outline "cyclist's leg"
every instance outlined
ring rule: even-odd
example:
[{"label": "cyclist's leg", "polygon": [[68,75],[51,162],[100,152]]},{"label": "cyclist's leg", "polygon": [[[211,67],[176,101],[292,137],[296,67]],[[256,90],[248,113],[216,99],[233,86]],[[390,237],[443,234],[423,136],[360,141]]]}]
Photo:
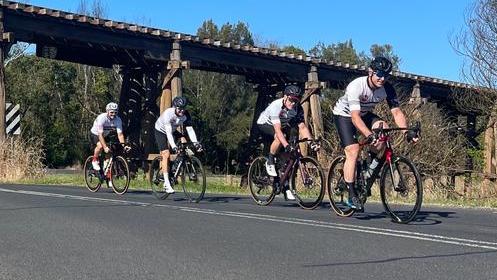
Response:
[{"label": "cyclist's leg", "polygon": [[258,126],[259,130],[263,133],[263,137],[265,140],[265,144],[270,143],[269,147],[268,160],[266,164],[267,174],[274,177],[277,176],[275,166],[275,157],[280,145],[281,145],[279,140],[276,137],[275,133],[274,128],[272,125],[264,124],[258,124]]},{"label": "cyclist's leg", "polygon": [[99,160],[99,156],[103,148],[98,138],[98,136],[90,132],[90,139],[92,146],[95,146],[94,151],[92,162],[92,166],[94,170],[99,171],[100,169]]},{"label": "cyclist's leg", "polygon": [[166,190],[166,192],[170,193],[174,192],[174,189],[172,189],[169,178],[169,156],[170,158],[169,144],[167,140],[167,135],[157,130],[155,130],[155,137],[162,159],[160,165],[164,178],[164,187]]},{"label": "cyclist's leg", "polygon": [[344,176],[344,180],[348,188],[349,192],[349,196],[348,203],[350,207],[357,208],[362,208],[362,204],[358,198],[355,189],[355,184],[356,164],[360,151],[360,147],[355,136],[357,131],[350,117],[347,117],[334,115],[334,122],[338,132],[341,144],[344,149],[346,159],[345,160],[343,168]]}]

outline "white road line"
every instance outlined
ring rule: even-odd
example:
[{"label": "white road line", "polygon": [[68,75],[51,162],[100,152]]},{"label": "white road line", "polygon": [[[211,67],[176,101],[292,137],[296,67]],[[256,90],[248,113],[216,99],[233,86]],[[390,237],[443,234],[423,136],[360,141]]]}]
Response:
[{"label": "white road line", "polygon": [[251,219],[275,222],[301,225],[365,233],[411,239],[441,243],[462,246],[487,249],[493,250],[497,250],[497,242],[492,242],[454,237],[429,234],[417,232],[388,229],[363,226],[346,224],[294,218],[290,218],[252,213],[225,211],[221,211],[210,209],[205,209],[190,207],[178,206],[150,203],[146,203],[123,200],[109,199],[81,196],[20,190],[13,190],[0,188],[0,192],[5,192],[32,195],[61,198],[79,200],[100,202],[121,204],[133,206],[145,206],[162,207],[177,210],[205,214]]}]

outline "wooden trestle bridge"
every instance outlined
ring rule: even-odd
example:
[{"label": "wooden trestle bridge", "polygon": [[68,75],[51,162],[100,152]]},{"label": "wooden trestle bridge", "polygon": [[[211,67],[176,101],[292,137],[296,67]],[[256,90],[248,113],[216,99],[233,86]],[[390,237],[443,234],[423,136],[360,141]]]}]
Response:
[{"label": "wooden trestle bridge", "polygon": [[[334,88],[343,88],[344,82],[367,73],[365,66],[352,65],[284,52],[278,50],[218,41],[175,32],[45,8],[11,1],[0,1],[0,119],[5,119],[5,90],[3,60],[11,45],[18,41],[36,44],[36,56],[108,68],[118,65],[122,68],[123,82],[120,98],[120,112],[129,137],[143,146],[145,154],[149,153],[154,141],[153,136],[153,125],[160,112],[170,106],[172,98],[182,94],[182,70],[193,69],[245,76],[248,82],[253,83],[258,93],[255,116],[259,113],[284,85],[290,83],[297,83],[305,87],[307,100],[304,104],[307,120],[312,119],[312,129],[315,135],[323,135],[323,127],[319,94],[323,86]],[[394,72],[392,78],[393,82],[412,90],[413,96],[427,98],[431,102],[443,103],[451,91],[458,89],[472,89],[469,85],[440,79],[400,72]],[[5,137],[5,122],[0,120],[0,137]]]}]

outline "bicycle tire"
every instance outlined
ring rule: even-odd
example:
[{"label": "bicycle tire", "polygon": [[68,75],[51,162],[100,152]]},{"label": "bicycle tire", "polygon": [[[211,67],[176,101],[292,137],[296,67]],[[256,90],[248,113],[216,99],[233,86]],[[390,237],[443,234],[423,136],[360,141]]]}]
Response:
[{"label": "bicycle tire", "polygon": [[[249,168],[248,176],[248,180],[250,192],[252,197],[256,204],[262,206],[266,206],[270,204],[274,199],[276,194],[272,184],[272,181],[269,175],[267,174],[265,164],[267,160],[265,157],[261,156],[253,160]],[[264,194],[260,194],[263,190]]]},{"label": "bicycle tire", "polygon": [[345,161],[345,156],[342,155],[337,157],[333,160],[328,172],[327,179],[327,189],[331,207],[338,216],[345,217],[349,217],[354,214],[356,210],[350,207],[346,204],[344,199],[348,199],[348,189],[343,177],[343,165]]},{"label": "bicycle tire", "polygon": [[[324,173],[318,161],[311,157],[302,157],[299,163],[292,171],[290,187],[295,196],[297,202],[301,208],[308,210],[314,209],[320,205],[323,199],[325,191],[325,184]],[[319,178],[313,178],[309,175],[319,176]]]},{"label": "bicycle tire", "polygon": [[422,203],[423,191],[421,179],[420,175],[417,169],[410,159],[402,156],[392,157],[391,165],[387,163],[384,166],[381,173],[380,182],[380,194],[383,206],[388,215],[390,216],[393,222],[404,224],[411,222],[415,218],[421,207]]},{"label": "bicycle tire", "polygon": [[162,172],[160,168],[160,162],[162,161],[162,157],[158,155],[152,162],[149,169],[149,180],[152,191],[155,197],[161,200],[163,200],[167,198],[170,194],[166,192],[165,191],[163,187],[163,182],[164,180]]},{"label": "bicycle tire", "polygon": [[206,176],[205,171],[201,162],[198,158],[194,156],[190,156],[185,159],[182,169],[181,176],[179,177],[184,192],[189,201],[197,203],[202,199],[205,193],[206,189]]},{"label": "bicycle tire", "polygon": [[91,191],[92,192],[96,192],[100,189],[102,182],[100,178],[98,173],[99,171],[94,170],[92,164],[93,156],[89,156],[86,160],[84,164],[84,176],[87,189]]},{"label": "bicycle tire", "polygon": [[116,194],[122,195],[128,191],[130,180],[130,173],[128,164],[125,158],[121,156],[116,156],[113,161],[110,171],[111,172],[110,179],[112,183],[112,188]]}]

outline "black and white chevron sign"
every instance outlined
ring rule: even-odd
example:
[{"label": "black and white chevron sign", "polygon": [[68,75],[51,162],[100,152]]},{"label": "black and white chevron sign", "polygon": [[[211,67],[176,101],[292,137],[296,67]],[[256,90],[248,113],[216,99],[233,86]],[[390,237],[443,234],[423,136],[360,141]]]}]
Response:
[{"label": "black and white chevron sign", "polygon": [[15,105],[11,103],[6,103],[6,110],[5,114],[6,124],[6,134],[9,135],[19,135],[21,130],[20,127],[20,122],[21,118],[20,113],[20,106],[19,104]]}]

